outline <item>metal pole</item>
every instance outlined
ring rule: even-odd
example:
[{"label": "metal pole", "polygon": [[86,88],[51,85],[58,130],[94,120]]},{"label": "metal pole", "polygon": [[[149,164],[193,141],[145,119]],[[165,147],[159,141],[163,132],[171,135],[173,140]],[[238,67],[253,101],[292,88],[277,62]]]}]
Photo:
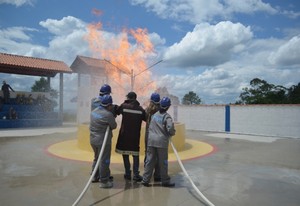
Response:
[{"label": "metal pole", "polygon": [[146,71],[147,70],[148,70],[158,64],[164,60],[161,60],[152,65],[147,68],[139,73],[134,76],[137,76]]},{"label": "metal pole", "polygon": [[134,81],[135,75],[134,77],[133,68],[131,71],[131,91],[134,91]]},{"label": "metal pole", "polygon": [[59,95],[60,93],[59,97],[60,95],[59,100],[59,109],[60,117],[60,121],[63,122],[63,94],[64,96],[63,91],[63,73],[60,73],[60,84],[59,88],[60,92]]}]

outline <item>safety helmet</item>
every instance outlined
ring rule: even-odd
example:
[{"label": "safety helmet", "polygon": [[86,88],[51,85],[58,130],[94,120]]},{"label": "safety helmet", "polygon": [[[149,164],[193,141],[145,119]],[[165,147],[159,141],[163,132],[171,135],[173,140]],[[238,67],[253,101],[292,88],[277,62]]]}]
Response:
[{"label": "safety helmet", "polygon": [[166,109],[167,108],[170,106],[171,106],[171,101],[169,97],[163,97],[160,102],[160,106],[162,109]]},{"label": "safety helmet", "polygon": [[160,102],[160,95],[157,93],[152,93],[151,96],[150,100],[154,103],[157,104]]},{"label": "safety helmet", "polygon": [[111,89],[110,85],[106,84],[105,84],[101,86],[100,91],[100,95],[110,94],[111,93]]},{"label": "safety helmet", "polygon": [[111,95],[105,95],[101,97],[100,100],[101,101],[100,105],[105,107],[111,105],[113,101]]}]

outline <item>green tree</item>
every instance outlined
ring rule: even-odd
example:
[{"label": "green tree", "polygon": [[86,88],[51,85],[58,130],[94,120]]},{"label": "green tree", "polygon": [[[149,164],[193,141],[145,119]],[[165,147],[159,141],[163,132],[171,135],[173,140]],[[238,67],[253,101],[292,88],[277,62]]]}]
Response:
[{"label": "green tree", "polygon": [[202,101],[201,100],[198,95],[194,92],[193,91],[189,91],[189,93],[185,94],[182,100],[182,104],[189,105],[197,104],[201,104]]},{"label": "green tree", "polygon": [[300,83],[297,84],[299,85],[294,85],[289,88],[288,91],[288,102],[291,104],[300,104]]},{"label": "green tree", "polygon": [[58,92],[50,87],[50,85],[47,80],[46,78],[42,77],[41,76],[40,80],[36,81],[35,82],[33,86],[31,87],[31,91],[34,92],[49,92],[51,97],[55,99],[58,97]]},{"label": "green tree", "polygon": [[287,97],[287,93],[288,91],[285,87],[278,85],[276,86],[258,78],[254,78],[254,79],[250,81],[250,84],[251,88],[246,87],[242,89],[243,91],[240,95],[240,101],[235,102],[238,104],[242,103],[249,104],[281,104],[288,103]]},{"label": "green tree", "polygon": [[52,89],[49,83],[46,78],[42,77],[41,76],[40,80],[36,81],[35,82],[33,86],[31,87],[31,91],[34,92],[49,92],[50,94],[51,99],[50,100],[51,104],[50,102],[52,108],[56,107],[58,105],[55,99],[59,98],[58,97],[58,92],[56,90]]}]

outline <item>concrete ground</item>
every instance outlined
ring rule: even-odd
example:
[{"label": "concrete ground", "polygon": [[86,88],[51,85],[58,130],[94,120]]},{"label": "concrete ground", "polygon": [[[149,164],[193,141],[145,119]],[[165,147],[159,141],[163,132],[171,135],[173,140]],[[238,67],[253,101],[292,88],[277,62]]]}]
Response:
[{"label": "concrete ground", "polygon": [[[188,160],[183,162],[185,168],[195,184],[208,200],[217,206],[300,206],[300,139],[281,138],[192,131],[186,131],[186,138],[200,140],[216,147],[216,151],[204,157]],[[88,181],[91,167],[91,163],[55,157],[47,152],[48,146],[58,142],[76,138],[76,127],[67,126],[61,128],[9,130],[0,130],[0,194],[1,204],[6,206],[25,205],[35,206],[72,205],[80,194]],[[177,185],[173,188],[163,188],[158,183],[148,188],[134,182],[126,182],[123,178],[123,164],[115,163],[111,165],[111,170],[114,177],[114,187],[110,189],[100,189],[97,183],[92,183],[78,205],[131,205],[149,205],[192,206],[207,205],[194,189],[182,171],[177,162],[170,162],[169,167],[169,173],[172,179]],[[143,164],[140,165],[141,173],[143,172]]]}]

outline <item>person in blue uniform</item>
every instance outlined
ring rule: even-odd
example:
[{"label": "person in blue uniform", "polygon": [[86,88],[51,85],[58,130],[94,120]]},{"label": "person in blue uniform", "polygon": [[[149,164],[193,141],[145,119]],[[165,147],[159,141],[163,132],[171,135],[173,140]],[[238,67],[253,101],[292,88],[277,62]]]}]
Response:
[{"label": "person in blue uniform", "polygon": [[[110,166],[111,151],[112,137],[112,130],[116,128],[117,124],[114,116],[111,111],[113,107],[112,104],[112,97],[109,95],[104,95],[101,99],[100,105],[91,112],[90,119],[90,143],[92,148],[94,152],[94,158],[92,168],[97,170],[93,179],[92,182],[100,181],[100,188],[111,188],[113,185],[109,166]],[[102,157],[100,161],[99,168],[95,168],[96,163],[98,159],[102,146],[104,146],[104,153],[103,151]],[[104,139],[107,127],[109,127],[109,131],[106,144],[104,145],[103,144]]]},{"label": "person in blue uniform", "polygon": [[163,97],[160,102],[160,109],[152,117],[149,127],[149,133],[145,166],[142,183],[145,186],[150,186],[149,182],[150,182],[156,162],[158,161],[162,186],[167,187],[174,187],[176,183],[171,183],[168,174],[168,147],[170,138],[175,135],[175,129],[173,121],[171,116],[167,112],[167,111],[171,105],[171,100],[167,97]]}]

